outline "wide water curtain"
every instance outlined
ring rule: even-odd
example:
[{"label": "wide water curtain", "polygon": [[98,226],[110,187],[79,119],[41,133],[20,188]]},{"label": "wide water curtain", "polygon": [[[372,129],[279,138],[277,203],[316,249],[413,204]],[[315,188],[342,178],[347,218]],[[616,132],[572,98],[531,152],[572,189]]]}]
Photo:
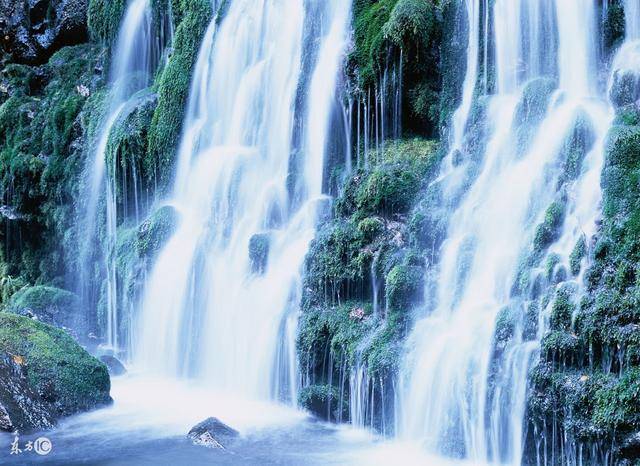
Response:
[{"label": "wide water curtain", "polygon": [[[434,304],[415,325],[400,380],[399,435],[418,441],[434,453],[480,461],[520,464],[523,452],[527,375],[537,358],[548,315],[544,303],[564,285],[579,290],[582,279],[569,274],[545,275],[544,268],[552,256],[552,271],[568,270],[573,245],[594,233],[601,195],[598,180],[602,165],[604,139],[612,118],[605,91],[598,89],[598,47],[595,28],[597,24],[594,3],[577,0],[496,0],[490,10],[470,0],[464,3],[467,20],[467,48],[466,75],[461,104],[454,116],[453,148],[445,164],[445,175],[429,188],[443,193],[444,202],[451,206],[447,236],[440,248],[436,283]],[[486,95],[483,80],[477,78],[479,65],[494,72]],[[480,38],[485,21],[491,34]],[[480,50],[494,51],[483,56]]]},{"label": "wide water curtain", "polygon": [[[175,187],[170,204],[179,214],[179,227],[160,254],[146,286],[136,340],[136,361],[148,368],[168,375],[189,375],[210,383],[213,387],[254,398],[295,397],[294,329],[299,295],[300,269],[316,224],[316,207],[321,197],[327,134],[348,23],[350,2],[286,0],[232,0],[219,26],[215,17],[208,30],[198,57],[177,165]],[[292,140],[306,141],[294,151]],[[295,125],[296,111],[302,124]],[[303,53],[308,57],[303,66]]]}]

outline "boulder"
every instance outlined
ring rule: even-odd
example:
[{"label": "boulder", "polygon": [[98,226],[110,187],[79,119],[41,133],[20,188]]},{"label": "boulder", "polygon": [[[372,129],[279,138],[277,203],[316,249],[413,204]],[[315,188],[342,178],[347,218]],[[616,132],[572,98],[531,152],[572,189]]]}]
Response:
[{"label": "boulder", "polygon": [[11,432],[15,430],[47,429],[52,427],[55,421],[55,416],[51,409],[28,384],[24,362],[20,356],[11,356],[5,353],[0,355],[0,431]]},{"label": "boulder", "polygon": [[261,275],[266,271],[270,247],[270,233],[267,232],[255,234],[250,238],[249,245],[249,254],[252,272]]},{"label": "boulder", "polygon": [[75,331],[81,330],[83,326],[81,307],[79,298],[73,293],[66,290],[48,286],[31,286],[22,288],[11,297],[8,308],[9,311],[23,316],[36,319],[47,324],[62,328],[71,329]]},{"label": "boulder", "polygon": [[27,64],[43,64],[59,49],[68,45],[75,45],[86,42],[88,37],[87,22],[87,0],[28,0],[24,1],[6,0],[0,0],[0,47],[13,62]]},{"label": "boulder", "polygon": [[113,356],[109,355],[103,355],[98,359],[105,364],[111,376],[117,376],[124,375],[127,371],[125,367],[120,360]]},{"label": "boulder", "polygon": [[0,312],[0,406],[0,422],[6,430],[18,429],[23,430],[48,428],[59,418],[100,407],[111,403],[109,374],[106,366],[88,353],[74,341],[72,337],[64,331],[36,320],[6,312]]},{"label": "boulder", "polygon": [[237,431],[223,423],[218,418],[211,417],[196,425],[189,431],[188,436],[192,441],[194,445],[203,446],[209,448],[225,448],[231,441],[240,435]]}]

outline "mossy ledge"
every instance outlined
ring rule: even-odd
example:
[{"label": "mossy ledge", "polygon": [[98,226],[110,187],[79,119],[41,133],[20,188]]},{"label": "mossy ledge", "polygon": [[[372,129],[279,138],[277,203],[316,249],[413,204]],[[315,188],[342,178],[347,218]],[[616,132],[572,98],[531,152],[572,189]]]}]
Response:
[{"label": "mossy ledge", "polygon": [[[35,396],[37,402],[46,408],[54,420],[59,418],[110,404],[110,379],[106,366],[90,355],[74,341],[72,337],[64,331],[35,320],[2,311],[0,315],[0,356],[11,358],[17,367],[11,374],[3,373],[3,383],[7,383],[7,378],[23,376],[28,388]],[[4,398],[0,400],[0,405],[11,406],[12,401]],[[29,428],[38,426],[17,424],[14,428]],[[13,413],[17,419],[21,414],[9,412],[9,418]]]}]

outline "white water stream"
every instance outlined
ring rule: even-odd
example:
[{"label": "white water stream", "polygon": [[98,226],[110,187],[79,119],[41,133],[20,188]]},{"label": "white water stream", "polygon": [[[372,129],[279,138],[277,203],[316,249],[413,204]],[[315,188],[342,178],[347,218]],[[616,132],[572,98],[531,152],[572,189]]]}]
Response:
[{"label": "white water stream", "polygon": [[[169,202],[181,216],[177,230],[162,251],[146,285],[135,341],[134,363],[146,369],[172,376],[187,374],[208,383],[213,387],[252,399],[296,398],[295,328],[300,292],[300,272],[305,255],[314,233],[318,210],[324,206],[323,176],[330,117],[349,24],[350,4],[339,0],[233,0],[220,24],[215,19],[209,28],[199,54],[177,166],[174,192]],[[303,67],[303,56],[313,57],[312,66]],[[295,136],[302,142],[296,152],[291,144]],[[295,107],[299,91],[304,105]],[[295,118],[302,122],[299,130]]]},{"label": "white water stream", "polygon": [[[595,4],[578,0],[496,0],[492,11],[496,93],[488,97],[483,117],[487,135],[478,154],[465,154],[466,159],[477,157],[480,169],[460,201],[449,199],[455,208],[449,220],[448,234],[440,252],[436,307],[417,323],[409,339],[409,351],[401,378],[399,434],[402,438],[419,443],[431,452],[475,462],[519,465],[522,459],[528,371],[537,358],[540,339],[545,331],[543,318],[534,338],[523,337],[524,314],[531,290],[514,291],[522,259],[531,250],[536,231],[552,202],[562,202],[565,214],[557,237],[542,251],[545,257],[558,254],[560,264],[567,266],[571,250],[580,238],[590,239],[596,228],[601,196],[599,181],[603,158],[604,141],[613,114],[598,80]],[[563,181],[564,146],[580,121],[586,121],[593,141],[586,149],[576,180]],[[469,100],[476,82],[477,60],[469,56],[462,102],[454,117],[453,149],[464,149],[465,141],[478,135],[462,133],[472,105]],[[540,121],[523,121],[521,109],[523,99],[531,97],[530,81],[543,76],[555,80],[557,89],[542,104]],[[499,353],[494,349],[494,335],[500,311],[507,308],[513,317],[517,327],[505,350]],[[478,6],[472,2],[465,3],[470,21],[467,53],[477,54],[478,22],[487,20],[476,13]],[[460,182],[443,178],[443,192],[458,192],[446,184]],[[549,35],[558,37],[557,50],[545,44]],[[527,124],[532,136],[522,141],[520,132]],[[545,258],[529,272],[534,278]],[[460,171],[469,165],[464,160]],[[548,65],[551,56],[555,65]]]},{"label": "white water stream", "polygon": [[[107,148],[112,130],[126,106],[128,100],[136,93],[150,84],[153,70],[158,61],[160,50],[152,22],[151,0],[130,0],[127,5],[121,25],[113,48],[109,76],[110,93],[106,98],[105,113],[101,124],[98,129],[96,141],[87,171],[86,204],[83,209],[84,221],[80,233],[80,285],[84,304],[90,307],[98,301],[97,296],[101,291],[91,291],[91,284],[98,281],[94,267],[94,261],[98,261],[104,270],[106,306],[106,345],[114,350],[119,349],[118,294],[116,275],[115,255],[117,220],[117,208],[115,194],[115,174],[107,176],[110,172],[115,173],[115,160],[111,161],[114,166],[109,169],[106,158]],[[100,217],[106,214],[106,230],[102,249],[98,239],[99,233]],[[95,257],[96,248],[102,252]],[[105,206],[100,205],[103,198]]]}]

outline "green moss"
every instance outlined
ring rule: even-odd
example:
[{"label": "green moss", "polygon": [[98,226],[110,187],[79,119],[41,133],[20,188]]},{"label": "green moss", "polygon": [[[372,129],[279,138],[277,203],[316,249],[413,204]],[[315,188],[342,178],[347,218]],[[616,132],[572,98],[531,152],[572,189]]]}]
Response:
[{"label": "green moss", "polygon": [[125,9],[126,4],[125,0],[89,0],[88,13],[88,24],[90,35],[93,40],[108,43],[114,39],[119,29],[120,22]]},{"label": "green moss", "polygon": [[537,252],[541,251],[547,247],[556,239],[563,221],[565,213],[565,204],[561,201],[555,201],[547,208],[543,221],[536,229],[534,240],[534,251]]},{"label": "green moss", "polygon": [[97,407],[109,403],[110,380],[106,366],[83,350],[68,334],[61,330],[27,318],[7,313],[0,313],[0,351],[13,356],[24,365],[29,386],[46,401],[54,405],[60,415],[67,415]]},{"label": "green moss", "polygon": [[424,272],[421,267],[410,265],[404,262],[403,264],[394,266],[386,276],[386,301],[389,309],[396,310],[406,310],[411,308],[420,300],[424,287]]},{"label": "green moss", "polygon": [[545,336],[542,341],[542,351],[548,355],[559,355],[564,357],[573,355],[577,351],[579,342],[577,337],[569,332],[559,331],[552,331]]},{"label": "green moss", "polygon": [[546,276],[548,280],[551,280],[555,269],[561,259],[559,255],[554,253],[548,255],[545,266]]},{"label": "green moss", "polygon": [[382,162],[374,166],[355,192],[355,208],[363,214],[374,215],[406,214],[413,205],[425,182],[430,178],[429,173],[435,169],[438,159],[435,142],[415,139],[389,143],[384,147]]},{"label": "green moss", "polygon": [[[19,221],[11,223],[12,229],[3,229],[0,238],[7,232],[13,233],[3,239],[9,252],[5,260],[9,266],[9,274],[13,276],[21,275],[30,282],[49,281],[64,273],[65,240],[73,221],[74,200],[78,191],[79,174],[83,164],[83,130],[82,109],[101,81],[95,75],[95,68],[100,59],[100,49],[90,44],[63,48],[52,56],[46,66],[32,69],[33,76],[38,76],[39,89],[18,80],[12,81],[12,96],[0,105],[0,194],[4,203],[12,207],[19,215]],[[10,241],[12,237],[23,237],[16,245]]]},{"label": "green moss", "polygon": [[348,405],[346,400],[340,398],[340,394],[337,388],[331,385],[311,385],[301,389],[298,395],[298,404],[303,408],[324,419],[336,421],[339,419],[348,419]]},{"label": "green moss", "polygon": [[428,47],[428,42],[435,24],[435,8],[433,3],[429,1],[419,0],[399,0],[395,5],[389,16],[388,21],[384,24],[383,29],[384,37],[398,47],[402,47],[406,43],[422,43],[423,47]]},{"label": "green moss", "polygon": [[407,331],[405,319],[401,315],[395,314],[391,314],[385,321],[383,326],[375,333],[368,346],[364,351],[364,356],[367,362],[367,370],[371,375],[383,377],[392,377],[398,370],[402,361],[403,347],[403,339]]},{"label": "green moss", "polygon": [[402,49],[403,69],[403,100],[409,103],[407,115],[403,117],[404,129],[417,134],[435,134],[439,115],[439,99],[441,83],[439,72],[439,60],[441,23],[436,1],[431,0],[356,0],[354,4],[354,36],[355,46],[350,57],[350,67],[358,83],[358,88],[366,96],[367,90],[377,86],[381,76],[391,63],[397,63]]},{"label": "green moss", "polygon": [[170,206],[163,206],[157,210],[146,220],[138,227],[135,245],[135,250],[139,257],[144,258],[146,257],[153,258],[161,249],[174,232],[178,221],[178,214],[174,208]]},{"label": "green moss", "polygon": [[378,72],[379,65],[386,50],[386,41],[384,29],[398,0],[383,0],[379,1],[365,0],[355,0],[354,5],[354,36],[356,44],[354,55],[359,69],[360,77],[365,85],[373,83]]},{"label": "green moss", "polygon": [[[306,373],[314,374],[313,383],[337,383],[340,371],[345,367],[353,367],[360,352],[367,349],[362,347],[366,337],[370,334],[377,324],[377,320],[372,316],[370,306],[356,301],[350,301],[344,304],[335,306],[320,306],[306,307],[300,319],[297,341],[297,349],[300,363]],[[331,366],[325,358],[331,353]],[[331,381],[329,374],[336,374],[335,378]]]},{"label": "green moss", "polygon": [[607,141],[605,164],[602,176],[603,194],[604,199],[603,212],[606,216],[618,222],[628,222],[630,227],[634,227],[636,223],[640,226],[635,215],[631,211],[636,212],[637,198],[634,193],[640,180],[640,161],[637,156],[640,146],[640,127],[636,126],[628,127],[624,125],[611,128]]},{"label": "green moss", "polygon": [[494,345],[498,348],[503,348],[509,340],[510,341],[514,334],[516,324],[512,310],[510,307],[505,307],[501,309],[496,318],[494,334]]},{"label": "green moss", "polygon": [[557,290],[551,312],[550,321],[551,329],[556,330],[569,330],[571,327],[573,313],[575,310],[575,306],[571,300],[572,296],[571,291],[566,285]]},{"label": "green moss", "polygon": [[613,430],[631,431],[640,428],[640,368],[635,367],[626,372],[620,379],[609,378],[609,383],[597,390],[595,394],[595,409],[593,415],[593,420],[596,425],[604,429]]},{"label": "green moss", "polygon": [[174,51],[157,81],[158,105],[153,116],[149,133],[148,159],[150,166],[147,171],[155,175],[159,181],[161,190],[166,189],[170,180],[170,175],[174,157],[180,137],[193,71],[201,41],[212,16],[210,0],[196,0],[178,9],[178,16],[181,20],[176,30],[174,41]]},{"label": "green moss", "polygon": [[567,182],[576,180],[580,175],[582,171],[582,166],[584,158],[596,142],[594,128],[589,116],[585,112],[581,112],[576,116],[573,128],[564,142],[561,154],[564,160],[563,168],[563,172],[560,178],[560,182]]},{"label": "green moss", "polygon": [[[122,211],[127,211],[124,204],[134,190],[141,192],[152,192],[154,187],[152,183],[154,173],[147,171],[153,168],[147,157],[148,145],[148,132],[157,103],[157,95],[145,90],[133,96],[112,127],[105,155],[110,178],[117,180],[126,180],[128,184],[124,186],[122,182],[114,183],[115,191],[115,197]],[[127,192],[123,192],[126,188]]]},{"label": "green moss", "polygon": [[570,255],[570,268],[572,275],[577,276],[580,272],[582,259],[584,258],[587,252],[586,242],[584,236],[581,236],[574,247]]},{"label": "green moss", "polygon": [[79,302],[78,298],[75,294],[65,290],[48,286],[32,286],[23,288],[12,296],[9,305],[9,310],[13,312],[19,312],[25,309],[30,309],[36,313],[43,311],[49,311],[58,312],[64,310],[75,312],[79,312]]},{"label": "green moss", "polygon": [[359,232],[362,236],[364,241],[371,242],[377,238],[379,234],[383,232],[385,227],[384,222],[380,218],[376,217],[368,217],[359,222],[357,228]]},{"label": "green moss", "polygon": [[612,52],[624,40],[625,34],[625,14],[623,5],[620,1],[614,0],[608,7],[603,27],[604,44],[608,51]]}]

